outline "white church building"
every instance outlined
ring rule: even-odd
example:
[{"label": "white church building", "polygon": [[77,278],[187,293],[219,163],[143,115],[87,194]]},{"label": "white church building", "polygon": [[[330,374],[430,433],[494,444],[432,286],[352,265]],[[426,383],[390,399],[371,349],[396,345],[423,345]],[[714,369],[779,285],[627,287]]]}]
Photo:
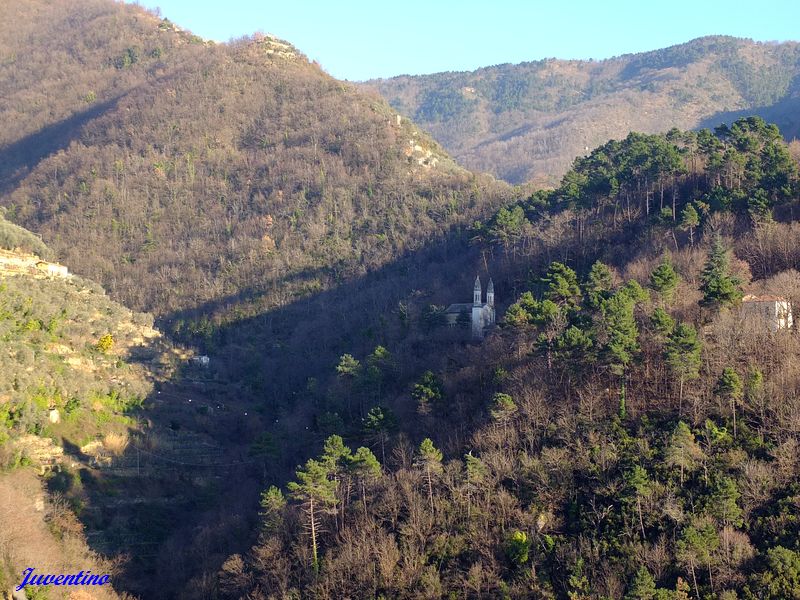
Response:
[{"label": "white church building", "polygon": [[480,278],[476,276],[472,303],[458,303],[452,304],[445,310],[445,316],[447,323],[450,327],[455,327],[460,316],[464,319],[469,319],[471,323],[471,330],[473,338],[482,339],[486,329],[494,325],[495,321],[494,290],[491,278],[489,280],[487,290],[486,302],[482,303],[482,288]]}]

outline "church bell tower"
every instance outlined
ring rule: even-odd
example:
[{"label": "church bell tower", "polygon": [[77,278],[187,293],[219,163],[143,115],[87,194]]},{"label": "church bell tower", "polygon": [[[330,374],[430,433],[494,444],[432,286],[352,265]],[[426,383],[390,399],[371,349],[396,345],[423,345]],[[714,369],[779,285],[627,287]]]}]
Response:
[{"label": "church bell tower", "polygon": [[476,276],[474,287],[473,300],[473,305],[477,306],[481,304],[481,300],[482,292],[481,284],[479,276]]}]

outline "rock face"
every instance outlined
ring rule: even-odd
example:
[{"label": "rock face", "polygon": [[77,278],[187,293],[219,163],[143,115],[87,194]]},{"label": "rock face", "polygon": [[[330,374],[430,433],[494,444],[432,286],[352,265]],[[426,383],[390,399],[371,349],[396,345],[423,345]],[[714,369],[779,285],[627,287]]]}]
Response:
[{"label": "rock face", "polygon": [[50,438],[44,438],[34,435],[24,435],[13,442],[15,447],[22,455],[28,459],[35,465],[43,469],[51,468],[55,465],[61,462],[64,452],[63,448],[56,445]]}]

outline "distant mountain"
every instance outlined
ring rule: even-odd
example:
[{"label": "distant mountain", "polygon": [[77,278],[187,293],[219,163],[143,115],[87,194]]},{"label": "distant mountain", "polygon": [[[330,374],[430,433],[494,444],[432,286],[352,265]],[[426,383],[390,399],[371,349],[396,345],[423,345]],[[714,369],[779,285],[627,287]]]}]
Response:
[{"label": "distant mountain", "polygon": [[788,140],[800,135],[800,43],[761,43],[725,36],[713,36],[659,50],[596,61],[546,59],[514,65],[507,64],[488,67],[471,72],[450,72],[367,81],[364,86],[378,90],[394,108],[426,128],[456,159],[472,170],[489,172],[514,184],[531,180],[554,185],[574,159],[608,139],[623,139],[630,131],[653,133],[679,128],[711,127],[747,114],[757,114],[778,125]]}]

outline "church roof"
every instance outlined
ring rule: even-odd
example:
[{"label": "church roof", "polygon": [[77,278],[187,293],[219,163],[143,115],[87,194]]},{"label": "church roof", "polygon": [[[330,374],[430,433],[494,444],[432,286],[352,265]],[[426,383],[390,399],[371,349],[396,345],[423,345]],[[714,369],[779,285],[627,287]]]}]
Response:
[{"label": "church roof", "polygon": [[454,303],[447,307],[445,313],[453,314],[454,313],[460,313],[465,311],[470,312],[473,306],[473,303]]}]

